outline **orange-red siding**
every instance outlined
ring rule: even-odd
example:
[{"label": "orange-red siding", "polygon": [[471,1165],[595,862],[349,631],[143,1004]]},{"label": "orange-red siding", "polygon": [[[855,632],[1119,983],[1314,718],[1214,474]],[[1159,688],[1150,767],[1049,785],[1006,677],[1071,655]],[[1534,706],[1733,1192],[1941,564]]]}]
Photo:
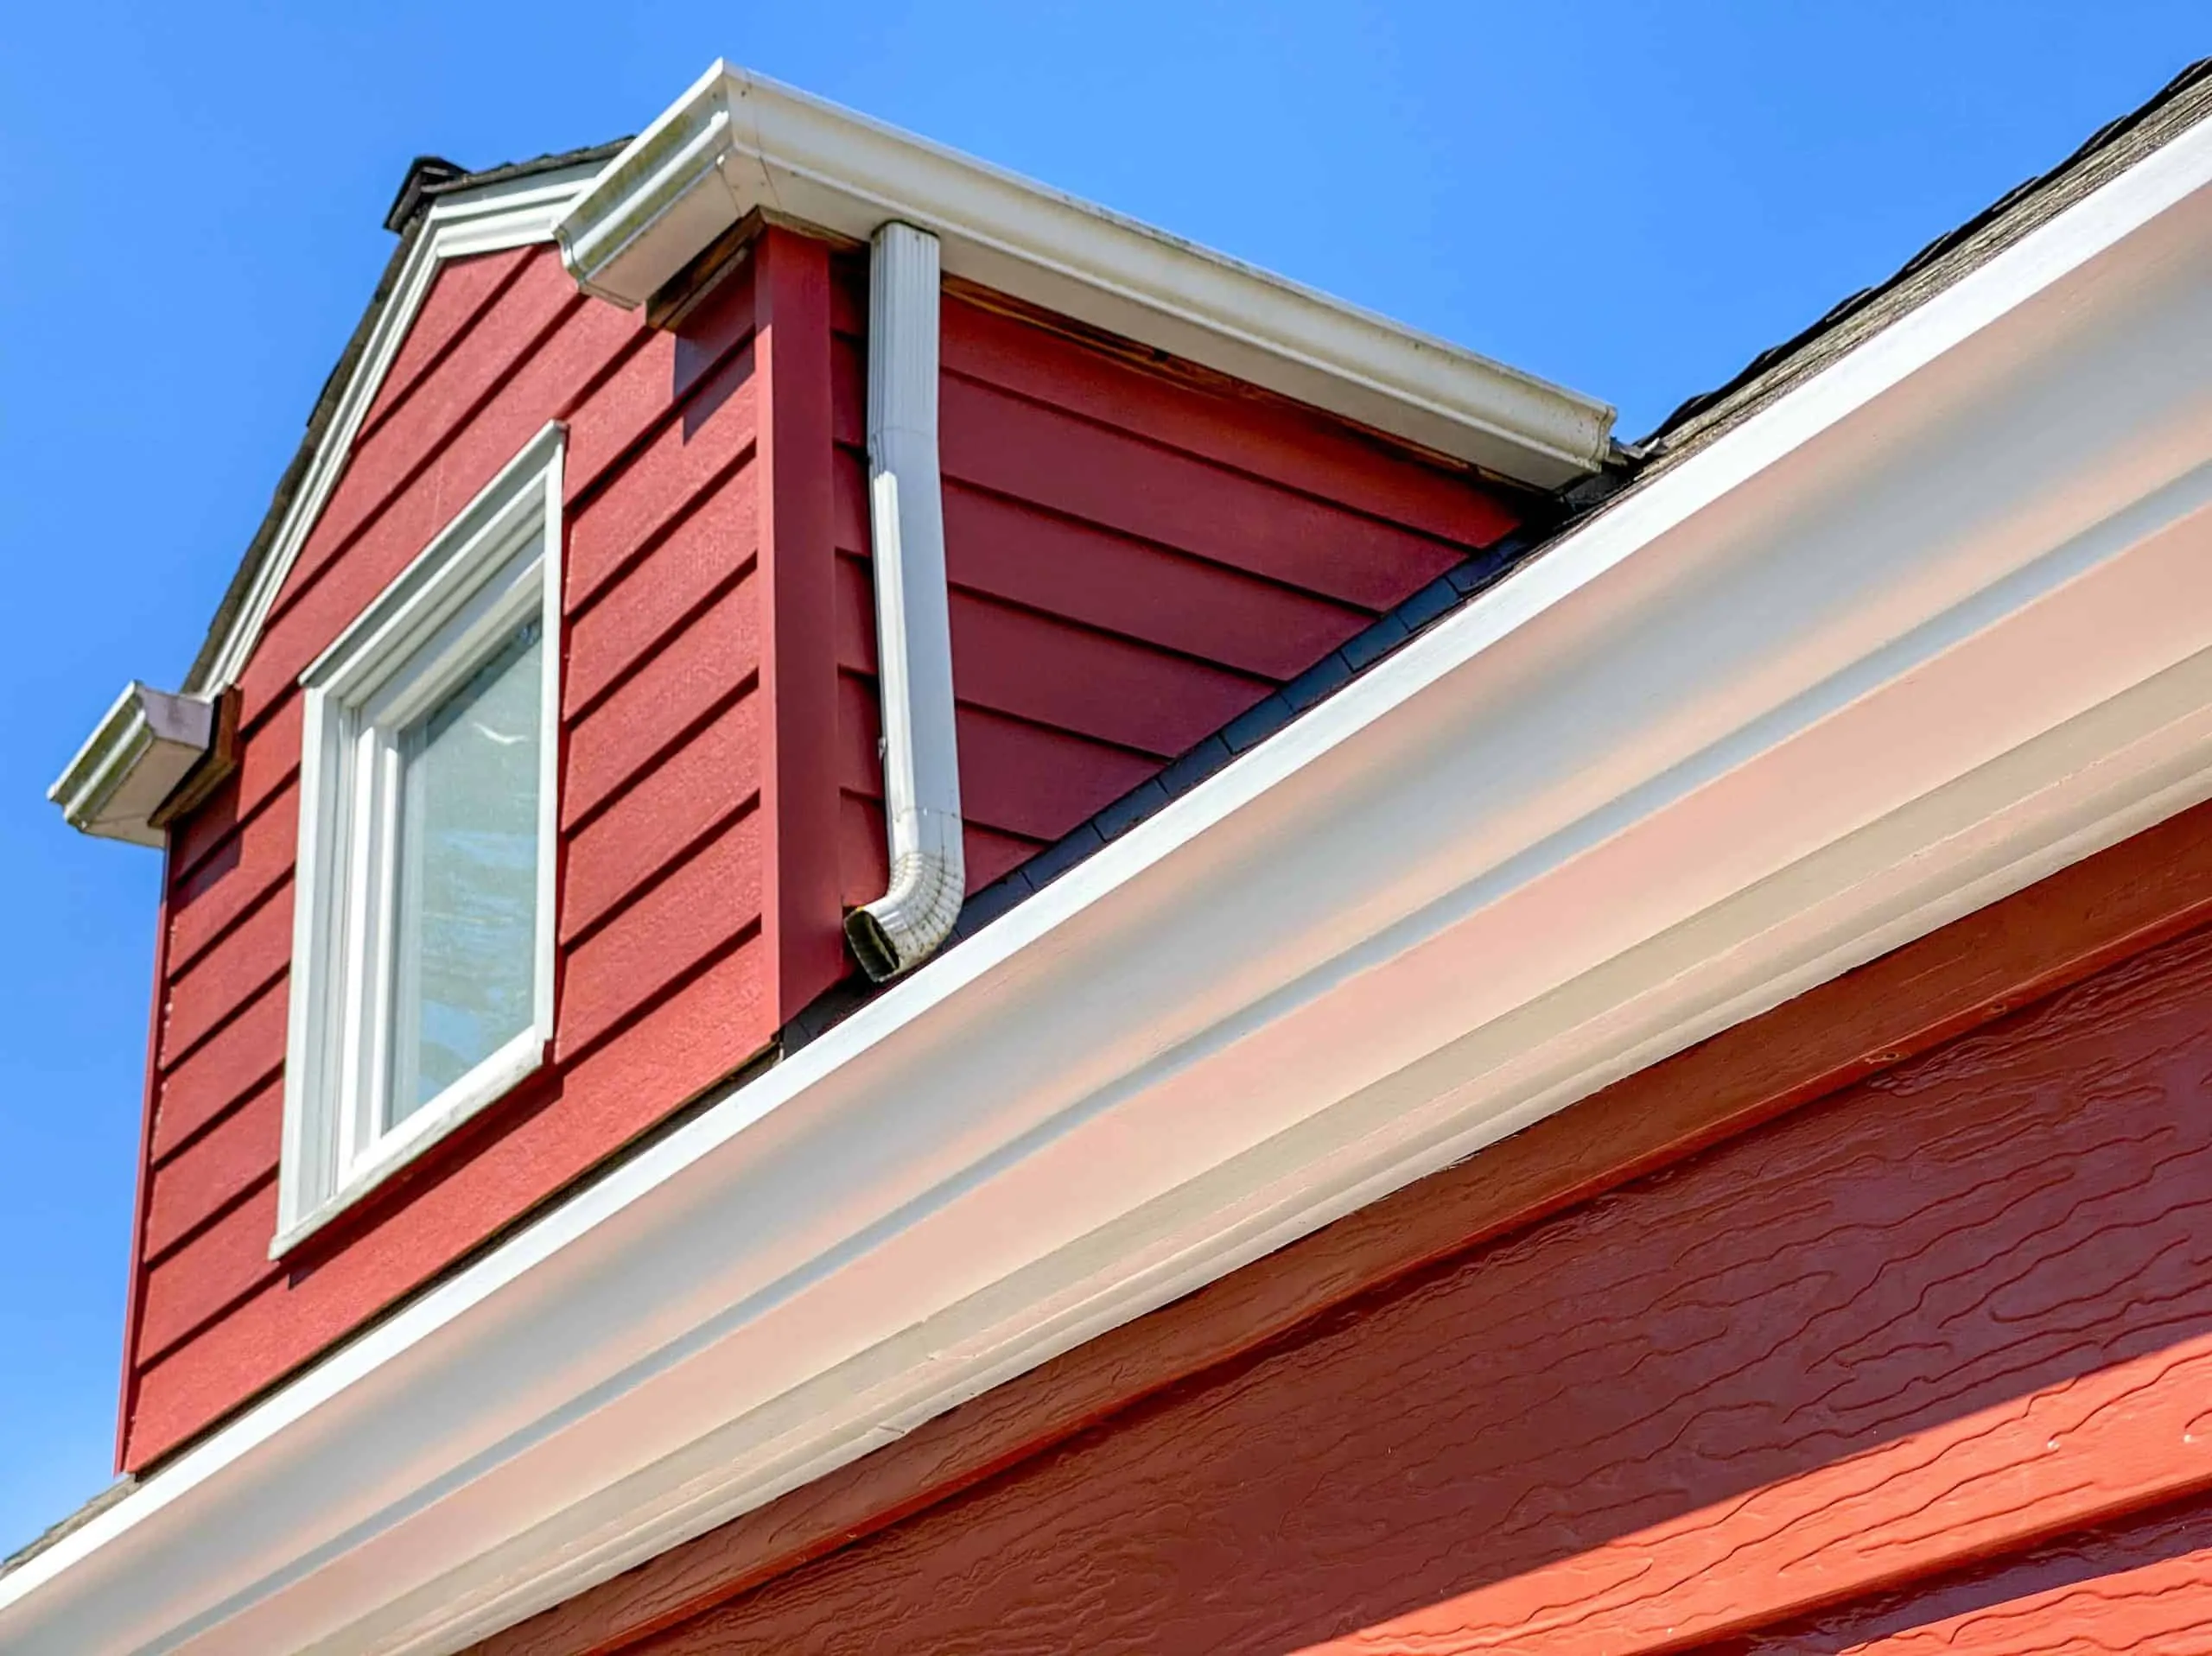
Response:
[{"label": "orange-red siding", "polygon": [[[2212,808],[2204,808],[1685,1055],[926,1426],[912,1438],[484,1643],[480,1656],[728,1655],[759,1650],[1456,1656],[1658,1653],[2212,1651]],[[1642,1177],[1608,1183],[1655,1115],[1674,1142],[1708,1147]],[[1397,1246],[1412,1271],[1361,1294],[1344,1284]],[[1433,1251],[1452,1224],[1475,1234],[1457,1253]],[[1317,1314],[1266,1328],[1302,1298]],[[1189,1363],[1211,1338],[1224,1357]]]}]

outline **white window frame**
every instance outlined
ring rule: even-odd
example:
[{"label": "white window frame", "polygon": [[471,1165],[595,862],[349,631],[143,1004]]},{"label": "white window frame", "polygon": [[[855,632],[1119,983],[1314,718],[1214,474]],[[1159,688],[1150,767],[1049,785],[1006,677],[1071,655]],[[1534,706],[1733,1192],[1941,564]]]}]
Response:
[{"label": "white window frame", "polygon": [[[277,1258],[545,1063],[552,1040],[558,765],[563,427],[547,425],[302,675],[304,732],[278,1222],[270,1254]],[[392,1009],[396,825],[401,731],[467,679],[533,613],[543,628],[537,879],[531,1025],[397,1125],[384,1128]]]}]

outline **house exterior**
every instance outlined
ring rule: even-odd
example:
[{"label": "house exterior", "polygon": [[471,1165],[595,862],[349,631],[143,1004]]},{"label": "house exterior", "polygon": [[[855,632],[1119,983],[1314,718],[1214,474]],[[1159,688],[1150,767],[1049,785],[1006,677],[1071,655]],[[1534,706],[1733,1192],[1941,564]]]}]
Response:
[{"label": "house exterior", "polygon": [[13,1652],[1473,1652],[2212,1649],[2212,72],[2191,69],[2145,108],[1632,447],[1601,404],[719,63],[633,141],[480,173],[418,161],[390,216],[398,248],[185,683],[127,688],[53,790],[71,823],[165,856],[115,1489],[0,1572],[0,1647]]}]

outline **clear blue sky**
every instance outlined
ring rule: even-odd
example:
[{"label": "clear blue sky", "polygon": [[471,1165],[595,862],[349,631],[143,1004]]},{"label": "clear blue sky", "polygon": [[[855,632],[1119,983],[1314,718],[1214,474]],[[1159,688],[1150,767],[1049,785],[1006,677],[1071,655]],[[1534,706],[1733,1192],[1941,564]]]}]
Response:
[{"label": "clear blue sky", "polygon": [[634,131],[720,54],[1618,403],[1630,436],[2071,148],[2212,45],[2212,14],[2196,3],[2014,0],[1598,7],[1118,0],[1113,6],[656,3],[104,4],[17,7],[0,59],[0,558],[9,582],[0,666],[0,1551],[25,1540],[108,1481],[158,856],[67,832],[42,790],[127,676],[175,684],[390,249],[379,220],[411,155],[432,151],[477,168]]}]

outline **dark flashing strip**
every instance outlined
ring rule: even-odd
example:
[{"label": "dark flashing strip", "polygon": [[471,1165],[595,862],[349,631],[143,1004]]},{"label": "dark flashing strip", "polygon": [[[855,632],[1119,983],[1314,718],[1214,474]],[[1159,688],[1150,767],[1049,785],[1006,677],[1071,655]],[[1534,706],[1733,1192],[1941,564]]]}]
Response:
[{"label": "dark flashing strip", "polygon": [[[1261,745],[1485,591],[1555,540],[1566,523],[1541,532],[1516,531],[1471,555],[1419,590],[1293,679],[1005,876],[969,896],[944,949],[956,947],[1220,771],[1236,757]],[[854,976],[842,981],[804,1008],[780,1033],[785,1056],[817,1039],[875,998],[884,987]],[[1626,479],[1619,473],[1608,473],[1615,492]]]},{"label": "dark flashing strip", "polygon": [[413,161],[383,221],[385,229],[396,234],[404,233],[425,204],[433,187],[467,176],[467,168],[437,155],[417,155]]}]

